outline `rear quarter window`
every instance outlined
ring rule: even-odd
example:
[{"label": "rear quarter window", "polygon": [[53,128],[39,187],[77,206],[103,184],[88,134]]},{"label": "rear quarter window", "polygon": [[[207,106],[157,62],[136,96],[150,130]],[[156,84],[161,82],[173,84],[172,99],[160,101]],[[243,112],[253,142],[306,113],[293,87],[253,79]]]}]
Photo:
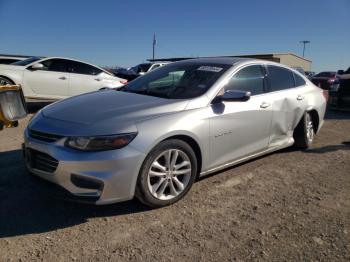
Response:
[{"label": "rear quarter window", "polygon": [[296,87],[302,86],[306,84],[305,80],[300,76],[298,74],[294,73],[295,84],[295,88]]}]

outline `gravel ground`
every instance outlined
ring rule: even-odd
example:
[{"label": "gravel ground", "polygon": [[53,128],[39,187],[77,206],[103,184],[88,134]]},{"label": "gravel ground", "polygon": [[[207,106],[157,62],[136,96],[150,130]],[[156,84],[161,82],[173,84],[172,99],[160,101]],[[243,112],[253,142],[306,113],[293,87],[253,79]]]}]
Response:
[{"label": "gravel ground", "polygon": [[36,180],[26,174],[21,157],[22,132],[29,118],[21,121],[19,128],[3,130],[0,134],[0,261],[28,261],[32,260],[47,261],[141,261],[301,261],[350,261],[350,113],[331,112],[327,114],[327,119],[311,150],[302,152],[291,149],[283,150],[201,179],[195,184],[186,198],[172,206],[151,211],[135,201],[105,206],[92,206],[55,200],[42,192]]}]

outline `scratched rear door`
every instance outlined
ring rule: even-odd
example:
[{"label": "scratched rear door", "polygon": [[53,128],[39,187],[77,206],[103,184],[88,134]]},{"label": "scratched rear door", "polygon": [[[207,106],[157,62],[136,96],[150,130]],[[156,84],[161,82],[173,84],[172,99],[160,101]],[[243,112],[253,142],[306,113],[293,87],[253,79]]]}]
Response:
[{"label": "scratched rear door", "polygon": [[292,71],[286,68],[273,65],[268,65],[267,68],[268,78],[267,76],[270,98],[272,102],[272,109],[273,113],[271,127],[271,133],[269,143],[269,147],[282,146],[293,142],[293,131],[299,122],[303,115],[307,106],[305,97],[302,87],[296,87],[295,78]]}]

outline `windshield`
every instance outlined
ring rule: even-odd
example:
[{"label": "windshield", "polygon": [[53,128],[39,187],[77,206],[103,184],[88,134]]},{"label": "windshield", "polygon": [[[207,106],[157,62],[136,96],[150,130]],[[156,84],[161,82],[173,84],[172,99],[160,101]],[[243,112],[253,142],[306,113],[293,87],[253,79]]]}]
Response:
[{"label": "windshield", "polygon": [[20,61],[15,62],[10,65],[12,65],[25,66],[41,59],[43,58],[37,57],[30,57],[30,58]]},{"label": "windshield", "polygon": [[200,96],[206,92],[218,79],[225,72],[231,67],[231,65],[225,64],[201,63],[175,63],[160,68],[132,81],[121,89],[121,91],[130,92],[170,99],[188,99]]}]

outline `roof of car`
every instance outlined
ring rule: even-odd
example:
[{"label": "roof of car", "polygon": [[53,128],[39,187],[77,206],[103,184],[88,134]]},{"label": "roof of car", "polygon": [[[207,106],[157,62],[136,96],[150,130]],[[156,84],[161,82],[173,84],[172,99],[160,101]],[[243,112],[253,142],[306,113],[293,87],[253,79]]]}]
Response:
[{"label": "roof of car", "polygon": [[240,62],[255,61],[257,61],[257,59],[248,58],[232,57],[212,57],[208,58],[195,58],[183,60],[176,62],[177,63],[211,63],[224,64],[233,65]]}]

